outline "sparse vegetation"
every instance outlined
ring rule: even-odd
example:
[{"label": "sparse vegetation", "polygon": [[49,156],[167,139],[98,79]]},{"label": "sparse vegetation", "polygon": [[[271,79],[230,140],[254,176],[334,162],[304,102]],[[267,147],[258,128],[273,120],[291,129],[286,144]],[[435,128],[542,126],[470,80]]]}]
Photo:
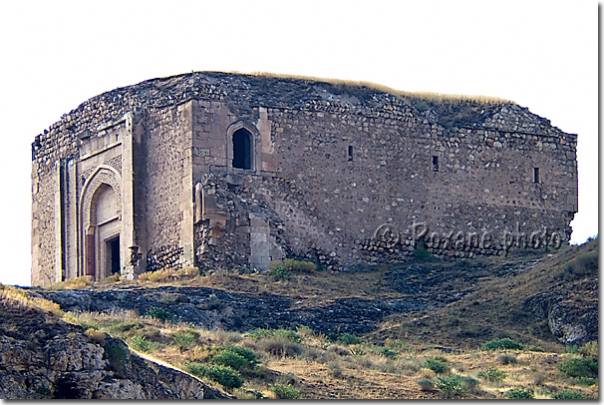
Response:
[{"label": "sparse vegetation", "polygon": [[159,320],[163,322],[172,322],[174,318],[174,315],[170,312],[160,307],[152,307],[148,310],[147,315],[151,317]]},{"label": "sparse vegetation", "polygon": [[445,359],[441,357],[431,357],[433,358],[428,358],[424,361],[423,366],[423,367],[431,370],[438,374],[439,373],[444,373],[448,371],[448,367],[446,363],[446,359]]},{"label": "sparse vegetation", "polygon": [[575,385],[576,384],[582,386],[587,386],[598,385],[598,378],[586,377],[576,377],[578,378],[574,378]]},{"label": "sparse vegetation", "polygon": [[48,287],[49,290],[77,289],[78,289],[93,285],[94,281],[92,276],[82,276],[71,279],[68,279],[61,282],[55,283]]},{"label": "sparse vegetation", "polygon": [[150,271],[143,273],[138,276],[137,281],[141,283],[163,283],[187,280],[192,279],[200,275],[200,270],[196,267],[187,267],[179,269],[169,268],[154,271]]},{"label": "sparse vegetation", "polygon": [[294,273],[307,273],[317,271],[317,265],[312,262],[304,260],[285,259],[282,261],[274,261],[269,264],[269,275],[273,277],[274,281],[287,281],[291,279]]},{"label": "sparse vegetation", "polygon": [[509,349],[516,350],[524,350],[524,345],[509,338],[503,338],[501,339],[496,339],[485,342],[482,346],[482,350],[511,350]]},{"label": "sparse vegetation", "polygon": [[478,378],[484,378],[487,382],[492,383],[498,383],[509,376],[507,373],[495,367],[487,366],[484,371],[479,372],[477,375]]},{"label": "sparse vegetation", "polygon": [[358,337],[350,333],[347,332],[342,334],[337,338],[337,342],[344,345],[352,345],[359,344],[363,341]]},{"label": "sparse vegetation", "polygon": [[433,381],[431,379],[424,377],[417,381],[417,382],[420,387],[422,391],[430,391],[434,390],[435,385]]},{"label": "sparse vegetation", "polygon": [[598,270],[598,250],[593,250],[581,253],[578,255],[571,261],[555,273],[556,277],[565,281],[569,281],[586,277],[587,276],[597,276]]},{"label": "sparse vegetation", "polygon": [[592,358],[572,358],[565,361],[558,366],[558,369],[567,377],[589,377],[594,378],[598,376],[598,363]]},{"label": "sparse vegetation", "polygon": [[597,341],[591,341],[583,345],[580,349],[580,353],[584,356],[592,357],[596,360],[598,359],[599,353],[599,346]]},{"label": "sparse vegetation", "polygon": [[[113,347],[115,341],[107,333],[124,340],[131,348],[188,371],[213,384],[220,384],[241,399],[294,397],[299,398],[391,398],[397,394],[402,398],[523,398],[528,397],[569,399],[598,398],[598,344],[596,340],[582,346],[564,346],[541,336],[548,324],[531,326],[529,318],[517,309],[512,311],[514,303],[527,301],[516,289],[534,287],[531,277],[551,277],[547,266],[512,275],[508,273],[499,286],[485,271],[475,283],[489,287],[488,293],[481,289],[468,300],[461,299],[427,312],[417,310],[385,317],[376,331],[368,333],[329,331],[328,336],[308,326],[287,324],[290,329],[275,327],[278,323],[271,319],[259,324],[268,326],[243,333],[234,330],[206,329],[179,321],[175,307],[183,303],[192,304],[231,327],[233,317],[240,317],[238,329],[245,330],[247,312],[241,312],[217,291],[189,298],[182,290],[162,287],[153,295],[157,303],[148,310],[93,313],[87,312],[63,312],[57,305],[18,288],[0,286],[0,297],[20,302],[22,307],[56,311],[64,320],[82,325],[89,340],[105,347],[107,360],[111,357],[111,368],[119,370],[120,349]],[[367,300],[375,298],[401,299],[401,294],[393,293],[392,285],[400,280],[387,278],[390,267],[381,265],[369,270],[341,274],[291,267],[289,283],[273,283],[271,274],[251,271],[240,274],[222,269],[208,272],[208,276],[193,278],[187,285],[217,288],[226,292],[267,293],[289,298],[293,307],[312,307],[309,303],[329,303],[352,296]],[[468,259],[451,262],[413,262],[400,273],[410,288],[403,299],[412,298],[417,284],[422,288],[438,282],[438,292],[448,299],[464,285],[458,279],[473,276],[484,264]],[[112,287],[102,284],[91,287],[105,289]],[[307,318],[303,321],[315,326],[314,320]],[[487,316],[498,323],[486,323]],[[152,281],[148,279],[141,284],[146,287]],[[537,278],[539,286],[547,285]],[[490,340],[494,336],[508,338]],[[435,291],[423,290],[427,295]]]},{"label": "sparse vegetation", "polygon": [[159,343],[155,342],[149,340],[143,336],[136,335],[127,340],[127,343],[136,350],[147,353],[153,352],[159,348]]},{"label": "sparse vegetation", "polygon": [[200,334],[194,330],[190,329],[182,329],[172,334],[172,342],[182,350],[190,347],[198,341]]},{"label": "sparse vegetation", "polygon": [[104,345],[104,349],[106,357],[112,369],[118,373],[122,372],[128,358],[128,351],[126,346],[121,343],[117,341],[109,341]]},{"label": "sparse vegetation", "polygon": [[504,396],[507,398],[512,399],[533,399],[535,396],[534,390],[529,388],[514,388],[516,389],[511,389],[505,392]]},{"label": "sparse vegetation", "polygon": [[278,399],[300,399],[300,391],[288,384],[287,385],[281,384],[274,384],[269,390],[274,393]]},{"label": "sparse vegetation", "polygon": [[273,277],[274,281],[287,281],[291,279],[292,275],[290,270],[279,264],[279,265],[273,267],[269,270],[269,274]]},{"label": "sparse vegetation", "polygon": [[586,399],[585,395],[579,392],[570,390],[561,390],[556,393],[552,394],[551,397],[552,399],[573,400],[582,399]]},{"label": "sparse vegetation", "polygon": [[496,357],[496,361],[503,365],[514,364],[518,361],[517,360],[516,356],[512,354],[505,353],[500,355]]},{"label": "sparse vegetation", "polygon": [[191,362],[187,364],[187,366],[189,372],[200,377],[207,377],[221,384],[228,389],[238,388],[243,386],[244,381],[238,372],[229,367],[218,365],[208,365],[200,363]]},{"label": "sparse vegetation", "polygon": [[473,390],[478,386],[478,382],[474,379],[470,377],[454,374],[448,375],[450,376],[437,377],[436,385],[443,393],[446,397],[450,397],[456,395],[460,395],[469,392]]},{"label": "sparse vegetation", "polygon": [[413,252],[414,256],[415,259],[419,261],[426,261],[432,258],[432,253],[426,248],[422,246],[416,248]]}]

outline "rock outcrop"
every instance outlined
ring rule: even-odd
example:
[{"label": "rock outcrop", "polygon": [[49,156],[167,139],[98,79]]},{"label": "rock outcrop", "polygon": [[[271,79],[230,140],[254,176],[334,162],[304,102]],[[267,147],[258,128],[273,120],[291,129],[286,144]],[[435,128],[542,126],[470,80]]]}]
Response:
[{"label": "rock outcrop", "polygon": [[53,315],[18,302],[11,302],[10,298],[3,297],[0,303],[0,398],[5,399],[185,399],[230,398],[227,394],[210,387],[198,379],[181,371],[147,360],[130,351],[122,341],[101,333],[87,335],[82,327],[64,322]]},{"label": "rock outcrop", "polygon": [[[540,318],[546,318],[551,333],[563,344],[581,345],[593,340],[598,340],[599,329],[598,322],[599,315],[598,306],[598,290],[597,279],[587,279],[579,283],[572,285],[560,285],[553,288],[549,291],[537,294],[525,301],[524,307]],[[581,292],[582,300],[577,300],[572,297],[575,292]]]}]

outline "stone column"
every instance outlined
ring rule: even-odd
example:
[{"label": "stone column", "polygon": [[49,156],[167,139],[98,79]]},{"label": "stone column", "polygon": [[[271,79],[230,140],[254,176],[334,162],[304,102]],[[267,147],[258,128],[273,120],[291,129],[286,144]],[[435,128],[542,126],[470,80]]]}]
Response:
[{"label": "stone column", "polygon": [[194,197],[193,164],[193,120],[193,101],[190,101],[178,107],[179,113],[183,114],[184,118],[183,126],[181,135],[185,138],[183,141],[183,170],[182,177],[181,200],[180,207],[182,214],[180,241],[183,250],[181,262],[184,267],[194,266],[195,260],[194,231]]},{"label": "stone column", "polygon": [[136,244],[135,240],[134,217],[134,190],[133,173],[134,169],[133,164],[133,112],[125,113],[126,129],[123,136],[122,143],[122,182],[121,186],[122,198],[121,216],[122,228],[120,234],[120,266],[122,270],[122,276],[128,280],[132,280],[135,274],[135,270],[131,255],[132,247]]}]

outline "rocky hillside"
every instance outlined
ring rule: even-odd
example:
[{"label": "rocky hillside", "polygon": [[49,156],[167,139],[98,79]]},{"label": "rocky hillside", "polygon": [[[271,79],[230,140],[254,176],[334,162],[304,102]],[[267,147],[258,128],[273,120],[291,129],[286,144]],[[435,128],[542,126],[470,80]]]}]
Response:
[{"label": "rocky hillside", "polygon": [[[569,246],[541,257],[524,251],[504,258],[446,261],[419,255],[414,261],[390,266],[369,266],[348,274],[325,271],[305,271],[277,272],[244,274],[223,270],[201,274],[164,271],[149,273],[136,282],[115,281],[100,285],[81,280],[59,284],[49,289],[2,287],[0,306],[0,397],[5,398],[298,398],[314,399],[337,398],[503,398],[520,393],[545,398],[573,396],[597,399],[598,283],[598,239],[579,246]],[[507,341],[513,346],[494,353],[479,350],[487,342]],[[581,375],[565,369],[578,362],[594,367]],[[503,373],[498,381],[483,376],[495,369]]]},{"label": "rocky hillside", "polygon": [[[121,284],[79,289],[46,290],[38,288],[30,290],[31,295],[57,302],[64,311],[104,313],[128,310],[144,316],[153,308],[169,313],[173,321],[191,324],[202,328],[244,332],[256,328],[275,328],[294,329],[301,324],[332,338],[344,332],[360,335],[373,333],[378,339],[423,336],[417,340],[429,344],[446,344],[470,348],[479,346],[484,340],[501,335],[530,338],[537,344],[546,342],[581,345],[598,338],[598,314],[597,239],[583,246],[568,248],[545,257],[527,254],[505,258],[446,261],[427,258],[404,264],[361,269],[359,273],[345,274],[323,272],[312,274],[304,273],[287,282],[274,282],[266,275],[240,275],[232,273],[213,275],[161,285],[153,284]],[[400,325],[385,332],[383,323]],[[526,328],[541,329],[526,337]],[[447,322],[457,324],[443,329]]]},{"label": "rocky hillside", "polygon": [[37,305],[16,290],[5,287],[0,294],[0,398],[5,399],[183,399],[228,398],[226,394],[209,387],[197,378],[167,366],[151,362],[130,351],[124,342],[100,332],[86,334],[82,327],[64,322],[56,315],[61,312],[51,304],[38,300]]}]

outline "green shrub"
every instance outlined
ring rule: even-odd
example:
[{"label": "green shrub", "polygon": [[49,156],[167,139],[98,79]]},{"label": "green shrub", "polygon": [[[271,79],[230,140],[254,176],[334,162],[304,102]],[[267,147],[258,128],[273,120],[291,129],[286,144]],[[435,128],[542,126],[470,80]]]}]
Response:
[{"label": "green shrub", "polygon": [[596,384],[597,386],[598,382],[598,378],[586,377],[579,377],[574,379],[575,384],[582,386],[590,386]]},{"label": "green shrub", "polygon": [[592,357],[597,359],[598,357],[599,348],[598,343],[597,341],[591,341],[583,345],[580,349],[580,353],[586,356]]},{"label": "green shrub", "polygon": [[463,379],[460,375],[452,374],[453,375],[442,377],[437,377],[436,386],[448,396],[455,394],[461,394],[467,391],[467,387],[464,386]]},{"label": "green shrub", "polygon": [[565,361],[559,365],[558,364],[558,369],[568,377],[590,377],[594,378],[598,376],[598,363],[592,358],[573,358]]},{"label": "green shrub", "polygon": [[517,362],[516,356],[512,355],[514,354],[509,354],[505,353],[500,355],[495,359],[500,363],[504,365],[513,364]]},{"label": "green shrub", "polygon": [[144,328],[144,324],[137,320],[121,320],[121,319],[109,326],[109,332],[112,334],[118,334]]},{"label": "green shrub", "polygon": [[317,265],[311,261],[303,260],[286,259],[283,261],[283,265],[290,270],[293,271],[314,272],[317,268]]},{"label": "green shrub", "polygon": [[485,370],[478,373],[476,377],[483,378],[490,383],[495,383],[499,382],[508,377],[507,373],[495,367],[488,366]]},{"label": "green shrub", "polygon": [[147,315],[151,317],[159,320],[163,322],[172,322],[174,318],[174,315],[170,312],[160,307],[152,307],[147,311]]},{"label": "green shrub", "polygon": [[294,342],[298,343],[302,340],[299,334],[292,330],[286,329],[275,329],[273,335],[275,337],[280,338]]},{"label": "green shrub", "polygon": [[238,388],[243,386],[243,380],[238,372],[229,367],[213,364],[215,365],[208,365],[200,363],[191,362],[186,364],[188,371],[193,374],[203,378],[209,378],[221,384],[228,389]]},{"label": "green shrub", "polygon": [[302,340],[301,336],[296,332],[292,330],[286,329],[265,329],[259,328],[246,332],[245,336],[255,340],[258,340],[270,338],[278,338],[287,340],[298,343]]},{"label": "green shrub", "polygon": [[421,261],[425,261],[431,258],[432,254],[429,250],[424,247],[418,247],[414,249],[413,253],[416,260]]},{"label": "green shrub", "polygon": [[160,345],[156,342],[150,341],[145,337],[136,335],[131,338],[127,341],[129,345],[133,347],[136,350],[147,353],[157,350]]},{"label": "green shrub", "polygon": [[212,364],[217,364],[229,367],[235,370],[241,371],[243,369],[250,366],[249,362],[244,358],[238,354],[234,352],[224,350],[226,351],[221,351],[214,355],[211,360]]},{"label": "green shrub", "polygon": [[431,370],[435,372],[436,373],[443,373],[447,371],[448,370],[448,366],[446,364],[446,360],[442,358],[433,357],[431,358],[427,358],[424,362],[422,366]]},{"label": "green shrub", "polygon": [[197,342],[200,336],[199,332],[189,329],[182,329],[172,334],[172,339],[173,343],[181,348],[187,348],[191,346]]},{"label": "green shrub", "polygon": [[482,350],[487,350],[508,349],[512,349],[523,350],[524,346],[520,343],[513,340],[509,338],[503,338],[501,339],[496,339],[485,342],[482,346]]},{"label": "green shrub", "polygon": [[257,354],[253,350],[240,346],[232,345],[228,345],[220,346],[219,351],[226,351],[233,352],[237,354],[246,360],[250,365],[254,365],[260,363]]},{"label": "green shrub", "polygon": [[399,352],[384,346],[385,347],[381,347],[378,349],[378,353],[386,357],[391,357],[389,358],[396,357],[399,353]]},{"label": "green shrub", "polygon": [[276,395],[278,399],[300,399],[300,391],[295,388],[289,384],[286,385],[282,384],[275,384],[268,389]]},{"label": "green shrub", "polygon": [[462,376],[462,386],[465,391],[474,392],[479,385],[480,383],[479,381],[475,379],[470,376]]},{"label": "green shrub", "polygon": [[106,343],[104,347],[105,355],[108,361],[111,368],[118,373],[122,372],[128,360],[128,351],[127,347],[120,342],[114,340]]},{"label": "green shrub", "polygon": [[570,390],[562,390],[550,396],[553,399],[571,400],[582,399],[586,399],[585,395],[579,392]]},{"label": "green shrub", "polygon": [[518,389],[513,389],[506,391],[504,395],[505,395],[506,398],[515,399],[533,399],[534,397],[534,390],[532,389],[526,388],[516,388]]},{"label": "green shrub", "polygon": [[256,328],[258,329],[251,330],[245,333],[244,335],[245,337],[249,337],[250,339],[259,340],[272,337],[274,334],[274,330],[270,329]]},{"label": "green shrub", "polygon": [[257,273],[257,270],[254,268],[247,267],[243,267],[238,270],[238,274],[241,275],[248,275],[252,274]]},{"label": "green shrub", "polygon": [[286,281],[290,280],[292,275],[290,270],[281,265],[279,265],[275,267],[270,269],[268,274],[273,277],[274,281]]},{"label": "green shrub", "polygon": [[345,345],[359,344],[363,341],[360,338],[353,334],[346,332],[338,336],[337,341],[339,343]]},{"label": "green shrub", "polygon": [[421,379],[417,381],[417,382],[420,387],[422,391],[431,391],[433,390],[435,385],[433,381],[428,378],[421,378]]},{"label": "green shrub", "polygon": [[565,345],[564,352],[564,353],[569,354],[578,354],[580,353],[580,349],[578,345],[574,344],[566,346]]}]

